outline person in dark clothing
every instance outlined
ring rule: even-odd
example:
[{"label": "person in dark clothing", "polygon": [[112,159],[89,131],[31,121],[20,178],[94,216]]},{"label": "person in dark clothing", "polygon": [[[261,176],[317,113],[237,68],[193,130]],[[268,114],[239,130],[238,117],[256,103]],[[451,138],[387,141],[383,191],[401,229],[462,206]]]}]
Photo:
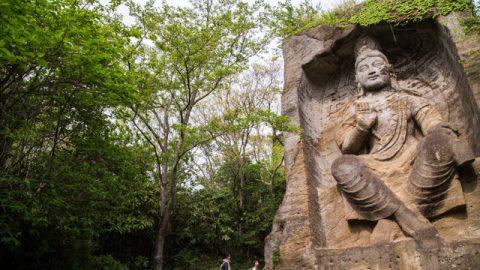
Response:
[{"label": "person in dark clothing", "polygon": [[224,257],[224,258],[220,267],[220,270],[231,270],[230,261],[231,257],[230,254],[226,254]]}]

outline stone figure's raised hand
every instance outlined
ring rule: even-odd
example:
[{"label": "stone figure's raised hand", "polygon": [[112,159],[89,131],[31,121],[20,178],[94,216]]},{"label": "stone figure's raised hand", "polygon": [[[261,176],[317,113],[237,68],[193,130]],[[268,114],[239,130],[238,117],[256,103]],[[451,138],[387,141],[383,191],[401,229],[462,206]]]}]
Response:
[{"label": "stone figure's raised hand", "polygon": [[355,102],[355,107],[356,121],[359,127],[362,129],[368,130],[375,124],[377,116],[376,113],[371,110],[370,109],[369,104],[365,102],[357,102],[356,104]]}]

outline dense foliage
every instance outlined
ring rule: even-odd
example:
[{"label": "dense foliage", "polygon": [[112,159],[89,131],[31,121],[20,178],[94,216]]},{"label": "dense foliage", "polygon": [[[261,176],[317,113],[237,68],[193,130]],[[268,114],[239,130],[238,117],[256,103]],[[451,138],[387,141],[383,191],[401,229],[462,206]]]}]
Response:
[{"label": "dense foliage", "polygon": [[0,108],[0,165],[1,169],[0,192],[1,215],[0,220],[0,259],[4,267],[19,269],[86,269],[104,258],[93,253],[101,248],[98,240],[103,234],[120,233],[148,228],[152,222],[149,207],[155,199],[152,195],[154,189],[146,177],[150,156],[140,144],[129,143],[126,137],[116,132],[116,128],[108,118],[108,109],[120,105],[121,101],[129,98],[129,79],[121,61],[128,39],[128,29],[122,27],[119,22],[109,19],[90,1],[11,1],[0,2],[0,18],[2,26],[0,48],[0,71],[1,77]]},{"label": "dense foliage", "polygon": [[[218,188],[194,190],[182,189],[179,194],[176,214],[173,223],[174,230],[170,236],[171,242],[169,251],[173,254],[170,265],[175,269],[194,269],[196,265],[199,269],[212,269],[219,262],[215,260],[206,260],[207,256],[213,257],[224,252],[230,252],[235,261],[247,262],[251,264],[254,259],[263,259],[263,241],[271,229],[273,216],[283,196],[285,183],[283,175],[278,175],[276,181],[271,189],[259,182],[261,171],[261,164],[247,164],[245,168],[246,172],[246,184],[244,188],[246,193],[245,205],[243,209],[238,208],[238,197],[234,196],[231,186],[234,178],[229,167],[235,165],[226,163],[217,176],[221,181]],[[198,266],[200,264],[205,264],[204,268]]]},{"label": "dense foliage", "polygon": [[480,34],[480,1],[476,0],[478,1],[474,2],[473,16],[466,18],[462,21],[462,25],[466,34]]}]

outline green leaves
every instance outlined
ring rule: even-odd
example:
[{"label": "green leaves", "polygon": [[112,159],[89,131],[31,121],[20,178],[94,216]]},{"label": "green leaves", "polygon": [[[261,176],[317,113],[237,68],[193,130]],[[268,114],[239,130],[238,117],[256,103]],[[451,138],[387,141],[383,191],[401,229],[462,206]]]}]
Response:
[{"label": "green leaves", "polygon": [[[246,255],[247,249],[250,253],[250,257],[242,258],[247,261],[256,256],[261,256],[263,248],[263,240],[270,231],[275,211],[283,197],[285,181],[282,169],[278,174],[271,190],[268,186],[261,183],[262,175],[261,164],[247,163],[244,168],[246,175],[246,182],[244,189],[246,196],[244,209],[238,209],[238,197],[229,186],[234,181],[237,168],[235,163],[231,161],[225,161],[221,168],[210,181],[215,181],[214,185],[195,190],[184,189],[180,190],[177,198],[175,212],[173,219],[174,236],[176,244],[169,250],[169,254],[183,254],[188,251],[190,256],[174,257],[174,264],[168,269],[185,269],[198,264],[197,260],[201,258],[199,254],[210,254],[214,257],[218,250],[228,250],[232,252],[234,257],[238,259]],[[180,251],[172,249],[181,247]]]},{"label": "green leaves", "polygon": [[[136,266],[145,268],[155,226],[172,209],[174,220],[167,220],[167,231],[176,233],[192,250],[204,245],[224,247],[233,241],[238,241],[239,247],[260,250],[259,240],[269,229],[269,224],[282,193],[283,175],[276,165],[282,161],[280,150],[271,150],[272,158],[245,162],[239,166],[227,159],[217,164],[219,171],[209,179],[193,177],[198,146],[209,147],[212,140],[226,134],[237,134],[256,126],[264,125],[279,130],[296,131],[285,118],[270,112],[270,108],[233,109],[201,119],[198,108],[207,105],[210,97],[229,88],[237,75],[246,69],[250,58],[262,50],[268,38],[261,30],[266,18],[262,3],[248,4],[241,1],[196,1],[189,7],[147,4],[141,8],[130,1],[64,0],[6,0],[0,2],[0,158],[0,245],[5,252],[0,255],[0,261],[9,263],[6,268],[24,266],[30,269],[126,269],[114,258],[128,258]],[[242,191],[249,193],[245,206],[250,212],[238,210],[238,189],[230,189],[235,177],[233,168],[241,168],[247,179]],[[130,7],[131,15],[137,20],[132,26],[125,26],[113,10],[124,5]],[[136,246],[123,239],[135,239],[143,253],[133,250]],[[259,141],[270,137],[253,136]],[[253,188],[260,183],[264,186],[259,189]],[[246,229],[239,234],[238,226]],[[208,179],[210,184],[200,188]]]},{"label": "green leaves", "polygon": [[451,12],[467,10],[472,8],[472,0],[412,0],[404,1],[386,0],[346,1],[331,11],[325,12],[321,12],[320,7],[314,5],[309,1],[305,1],[298,7],[293,5],[291,1],[287,0],[279,3],[277,7],[273,8],[271,12],[272,16],[271,29],[273,35],[280,37],[286,37],[300,33],[316,26],[324,24],[329,25],[336,25],[340,26],[348,24],[358,24],[362,26],[369,26],[383,22],[395,24],[405,24],[409,22],[421,20],[427,16],[433,16],[446,15]]},{"label": "green leaves", "polygon": [[270,28],[274,36],[285,37],[313,27],[321,23],[321,5],[315,5],[309,0],[302,1],[299,6],[294,6],[291,0],[286,0],[278,3],[277,5],[270,8],[271,19],[270,22]]},{"label": "green leaves", "polygon": [[138,37],[138,30],[123,26],[99,1],[49,0],[0,0],[0,120],[0,203],[2,207],[0,222],[0,246],[5,252],[0,259],[6,268],[53,269],[57,268],[80,269],[93,269],[85,265],[92,259],[89,254],[95,252],[98,237],[112,233],[125,234],[150,228],[153,222],[151,210],[157,202],[154,195],[158,189],[148,178],[152,155],[141,145],[125,136],[116,134],[117,126],[111,112],[117,107],[133,103],[135,84],[122,57],[130,51],[130,34]]}]

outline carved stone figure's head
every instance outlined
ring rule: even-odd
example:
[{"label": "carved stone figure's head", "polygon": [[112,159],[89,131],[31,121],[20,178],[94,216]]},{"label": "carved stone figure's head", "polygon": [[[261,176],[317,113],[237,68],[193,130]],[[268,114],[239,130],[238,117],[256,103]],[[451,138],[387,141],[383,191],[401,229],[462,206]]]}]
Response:
[{"label": "carved stone figure's head", "polygon": [[356,79],[362,89],[366,91],[375,91],[391,85],[391,67],[385,55],[380,51],[377,43],[371,37],[365,37],[358,41],[355,48],[356,60],[355,65]]}]

